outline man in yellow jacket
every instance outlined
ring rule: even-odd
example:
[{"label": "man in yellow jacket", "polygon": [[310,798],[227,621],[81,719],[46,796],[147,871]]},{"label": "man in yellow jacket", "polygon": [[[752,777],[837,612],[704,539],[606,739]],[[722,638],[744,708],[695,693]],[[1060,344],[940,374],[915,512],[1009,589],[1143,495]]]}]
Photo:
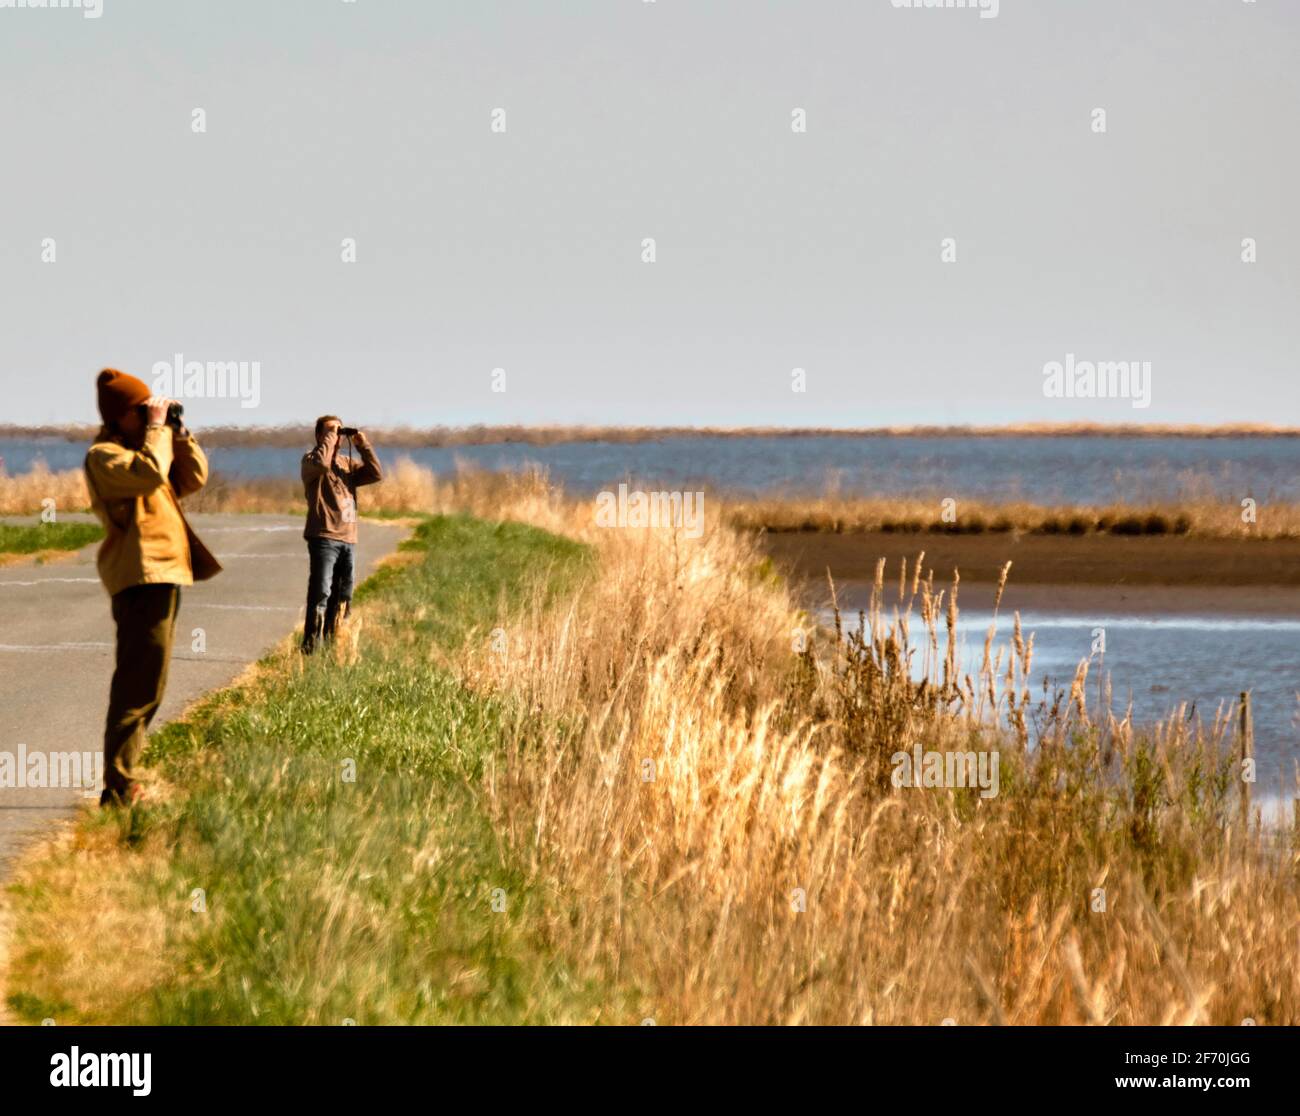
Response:
[{"label": "man in yellow jacket", "polygon": [[96,391],[103,425],[86,457],[85,470],[92,508],[107,532],[96,558],[100,577],[111,598],[116,631],[116,658],[104,738],[104,788],[100,805],[132,804],[141,794],[135,771],[147,728],[163,699],[181,588],[214,576],[222,568],[190,528],[180,508],[179,498],[199,491],[207,481],[207,461],[202,449],[178,420],[168,424],[170,400],[154,397],[142,380],[108,368],[99,374]]}]

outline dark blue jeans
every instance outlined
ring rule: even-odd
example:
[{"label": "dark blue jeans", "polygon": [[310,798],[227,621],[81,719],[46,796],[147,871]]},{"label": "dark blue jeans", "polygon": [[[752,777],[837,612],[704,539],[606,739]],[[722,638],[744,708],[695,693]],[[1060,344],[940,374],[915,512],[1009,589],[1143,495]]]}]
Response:
[{"label": "dark blue jeans", "polygon": [[319,538],[308,539],[310,567],[303,649],[311,651],[319,640],[328,640],[333,637],[338,618],[349,614],[354,582],[354,544]]}]

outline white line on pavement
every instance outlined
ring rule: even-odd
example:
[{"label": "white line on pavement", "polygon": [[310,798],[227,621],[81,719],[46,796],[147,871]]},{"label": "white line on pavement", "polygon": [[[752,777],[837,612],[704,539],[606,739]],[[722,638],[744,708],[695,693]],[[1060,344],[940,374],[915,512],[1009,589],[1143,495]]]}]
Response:
[{"label": "white line on pavement", "polygon": [[40,645],[18,645],[0,644],[0,652],[43,652],[69,650],[89,650],[112,649],[114,644],[106,642],[64,642],[64,643]]},{"label": "white line on pavement", "polygon": [[301,530],[301,524],[268,526],[213,527],[209,526],[203,526],[200,522],[204,534],[258,532],[280,532]]},{"label": "white line on pavement", "polygon": [[301,608],[290,606],[235,605],[209,603],[200,601],[186,600],[183,607],[187,608],[194,607],[221,610],[244,611],[280,612],[298,612]]},{"label": "white line on pavement", "polygon": [[54,583],[84,583],[99,584],[99,578],[46,578],[38,580],[27,581],[7,580],[0,580],[0,587],[10,586],[15,587],[28,587]]},{"label": "white line on pavement", "polygon": [[[44,653],[74,651],[111,651],[115,645],[108,643],[64,643],[44,645],[8,645],[0,644],[0,653]],[[227,663],[245,665],[250,661],[246,657],[209,654],[187,654],[173,653],[171,658],[173,662]]]}]

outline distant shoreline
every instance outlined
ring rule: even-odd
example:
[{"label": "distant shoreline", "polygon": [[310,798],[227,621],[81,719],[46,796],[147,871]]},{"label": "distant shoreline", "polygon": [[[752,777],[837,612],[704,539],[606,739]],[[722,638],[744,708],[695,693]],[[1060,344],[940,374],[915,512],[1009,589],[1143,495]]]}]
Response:
[{"label": "distant shoreline", "polygon": [[[591,442],[635,443],[677,438],[1060,438],[1300,438],[1300,427],[1284,427],[1260,423],[1178,424],[1023,423],[992,426],[956,426],[922,425],[859,428],[813,427],[669,427],[475,425],[462,427],[371,427],[374,436],[393,448],[433,448],[466,445],[520,444],[539,445]],[[310,425],[267,427],[203,427],[196,424],[194,430],[211,446],[299,446],[312,439]],[[0,424],[0,438],[46,438],[77,442],[90,441],[99,427],[90,425],[35,426]]]}]

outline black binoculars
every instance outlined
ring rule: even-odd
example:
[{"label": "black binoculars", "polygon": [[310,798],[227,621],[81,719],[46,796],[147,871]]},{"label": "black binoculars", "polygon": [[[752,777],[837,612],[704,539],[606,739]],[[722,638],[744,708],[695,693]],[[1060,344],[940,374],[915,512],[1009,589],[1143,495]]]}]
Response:
[{"label": "black binoculars", "polygon": [[[179,430],[183,427],[183,420],[184,406],[178,402],[171,402],[168,408],[165,419],[165,424]],[[140,414],[148,421],[148,409],[146,405],[140,404]]]}]

